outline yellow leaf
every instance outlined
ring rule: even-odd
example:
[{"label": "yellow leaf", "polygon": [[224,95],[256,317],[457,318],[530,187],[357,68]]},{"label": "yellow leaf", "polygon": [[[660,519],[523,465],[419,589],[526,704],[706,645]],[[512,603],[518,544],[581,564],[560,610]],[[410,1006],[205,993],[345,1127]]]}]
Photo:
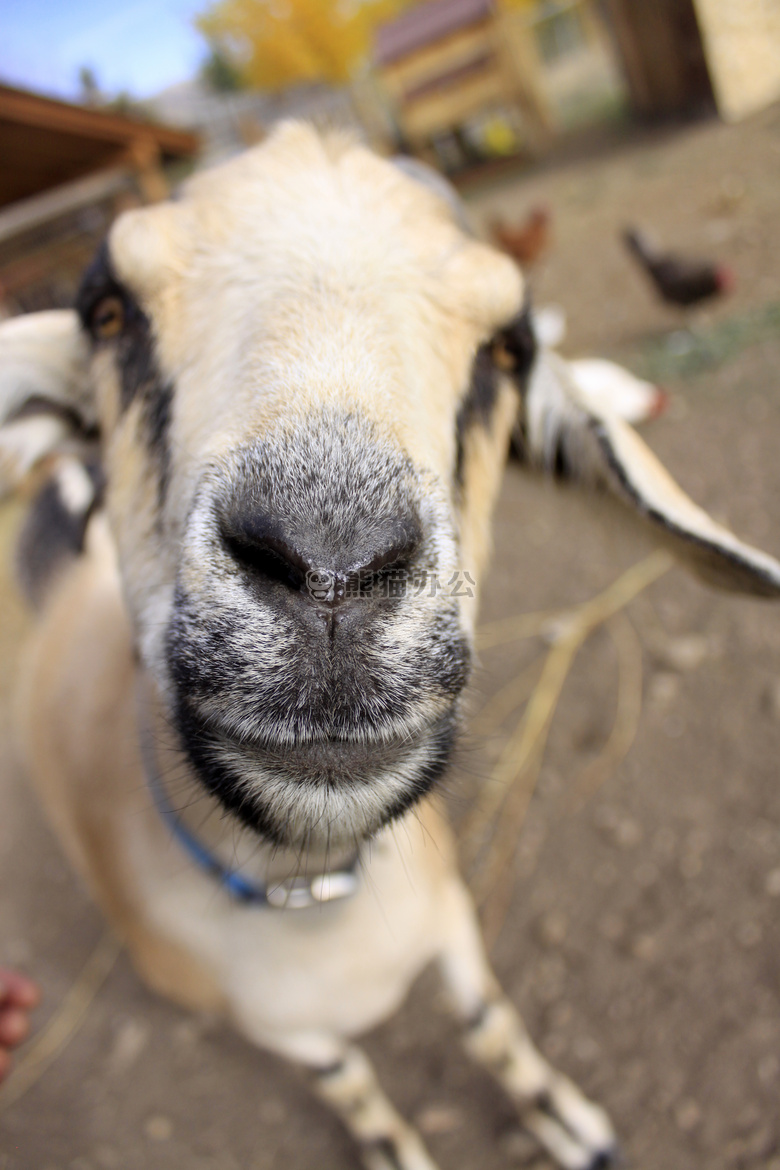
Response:
[{"label": "yellow leaf", "polygon": [[273,91],[301,81],[322,81],[338,84],[347,82],[359,66],[369,56],[375,27],[409,6],[411,0],[220,0],[197,20],[198,26],[208,39],[239,72],[249,85]]}]

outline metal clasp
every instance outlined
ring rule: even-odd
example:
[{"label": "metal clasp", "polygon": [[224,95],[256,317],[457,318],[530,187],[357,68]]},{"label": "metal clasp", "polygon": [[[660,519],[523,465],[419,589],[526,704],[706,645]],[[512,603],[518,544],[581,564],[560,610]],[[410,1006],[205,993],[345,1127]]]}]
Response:
[{"label": "metal clasp", "polygon": [[352,871],[336,871],[314,876],[313,878],[298,877],[285,880],[266,890],[267,903],[275,909],[301,909],[350,897],[356,892],[358,884],[357,875]]}]

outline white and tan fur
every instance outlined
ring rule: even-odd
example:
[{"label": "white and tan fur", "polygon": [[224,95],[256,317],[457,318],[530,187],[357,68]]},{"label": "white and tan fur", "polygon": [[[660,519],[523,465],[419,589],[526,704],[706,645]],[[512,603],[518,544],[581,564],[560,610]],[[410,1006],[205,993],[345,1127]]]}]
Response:
[{"label": "white and tan fur", "polygon": [[[520,399],[528,462],[553,464],[558,450],[572,473],[603,482],[700,567],[756,592],[778,593],[780,565],[728,535],[688,502],[621,421],[590,413],[552,354],[536,361],[528,384],[516,373],[509,326],[524,306],[523,280],[510,261],[468,237],[447,199],[356,144],[289,124],[261,147],[189,184],[180,201],[121,216],[109,238],[112,270],[151,323],[156,379],[122,390],[123,336],[101,341],[89,315],[56,319],[64,381],[89,422],[98,419],[107,487],[105,508],[91,511],[79,555],[55,567],[20,686],[19,709],[24,758],[64,846],[150,986],[186,1006],[222,1011],[248,1039],[312,1070],[315,1089],[345,1122],[370,1170],[431,1170],[434,1164],[417,1134],[394,1110],[353,1038],[395,1012],[422,968],[438,963],[469,1051],[515,1101],[519,1118],[566,1170],[609,1165],[615,1141],[607,1116],[542,1059],[491,972],[445,819],[423,774],[458,711],[474,630],[476,598],[408,597],[393,607],[328,612],[331,647],[323,658],[313,602],[264,580],[231,552],[231,534],[257,510],[340,556],[351,540],[385,541],[388,517],[414,516],[414,565],[445,580],[463,568],[478,582],[487,564],[489,521]],[[222,862],[271,887],[302,872],[324,876],[361,851],[354,896],[296,910],[240,904],[184,852],[158,811],[148,783],[151,765],[182,820]],[[488,415],[458,425],[480,351],[496,378]],[[0,328],[0,346],[35,385],[35,354]],[[49,369],[52,318],[40,323]],[[342,660],[338,648],[354,619],[356,632]],[[65,458],[55,475],[73,478],[73,462]],[[205,764],[193,724],[210,745]]]}]

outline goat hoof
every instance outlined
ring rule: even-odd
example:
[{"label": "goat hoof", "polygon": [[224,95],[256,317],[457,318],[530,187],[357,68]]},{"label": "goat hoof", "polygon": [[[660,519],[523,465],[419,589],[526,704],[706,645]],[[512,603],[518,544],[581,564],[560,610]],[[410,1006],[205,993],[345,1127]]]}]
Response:
[{"label": "goat hoof", "polygon": [[577,1165],[577,1170],[629,1170],[618,1146],[616,1145],[609,1148],[594,1152],[590,1151],[586,1159]]},{"label": "goat hoof", "polygon": [[618,1146],[611,1149],[596,1154],[586,1170],[628,1170],[627,1165]]}]

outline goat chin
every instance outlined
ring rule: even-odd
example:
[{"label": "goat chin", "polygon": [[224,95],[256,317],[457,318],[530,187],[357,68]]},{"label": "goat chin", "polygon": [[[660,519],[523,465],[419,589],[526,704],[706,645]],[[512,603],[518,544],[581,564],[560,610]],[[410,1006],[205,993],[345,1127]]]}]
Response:
[{"label": "goat chin", "polygon": [[199,782],[231,813],[263,839],[284,847],[343,845],[370,838],[387,823],[400,817],[433,787],[446,768],[453,750],[457,721],[454,710],[438,720],[434,726],[410,738],[387,742],[327,740],[294,747],[242,744],[188,732],[185,742]]}]

